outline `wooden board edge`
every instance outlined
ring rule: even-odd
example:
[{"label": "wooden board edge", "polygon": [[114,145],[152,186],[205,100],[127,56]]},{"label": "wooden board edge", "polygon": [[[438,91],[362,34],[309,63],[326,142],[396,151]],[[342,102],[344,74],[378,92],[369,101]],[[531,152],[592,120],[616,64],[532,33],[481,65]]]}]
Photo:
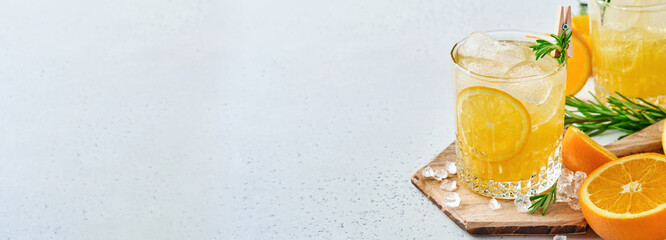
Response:
[{"label": "wooden board edge", "polygon": [[573,225],[564,225],[560,226],[541,226],[519,227],[487,227],[471,229],[466,229],[467,232],[473,235],[544,235],[567,234],[565,235],[574,234],[585,234],[587,231],[587,226]]},{"label": "wooden board edge", "polygon": [[441,204],[436,201],[435,199],[430,196],[427,195],[424,191],[418,184],[419,180],[418,176],[418,172],[413,175],[411,179],[411,183],[425,196],[439,208],[445,215],[459,227],[464,230],[468,232],[467,229],[466,225],[461,222],[456,218],[449,212],[444,209]]},{"label": "wooden board edge", "polygon": [[583,220],[582,224],[566,224],[558,226],[530,226],[496,227],[468,228],[469,226],[465,223],[461,222],[458,217],[454,216],[452,212],[445,209],[448,209],[444,207],[431,196],[424,191],[424,186],[420,186],[425,183],[422,181],[420,171],[442,156],[445,152],[455,148],[455,142],[448,146],[433,158],[425,165],[417,170],[411,177],[411,183],[426,197],[433,203],[453,222],[459,227],[471,235],[544,235],[567,234],[585,234],[587,231],[588,224]]},{"label": "wooden board edge", "polygon": [[565,234],[585,234],[587,230],[587,224],[579,225],[575,225],[549,226],[511,227],[492,227],[472,228],[468,228],[466,224],[462,223],[433,198],[426,194],[419,184],[420,180],[416,172],[411,179],[411,183],[434,204],[453,222],[459,227],[470,234],[475,235],[542,235]]}]

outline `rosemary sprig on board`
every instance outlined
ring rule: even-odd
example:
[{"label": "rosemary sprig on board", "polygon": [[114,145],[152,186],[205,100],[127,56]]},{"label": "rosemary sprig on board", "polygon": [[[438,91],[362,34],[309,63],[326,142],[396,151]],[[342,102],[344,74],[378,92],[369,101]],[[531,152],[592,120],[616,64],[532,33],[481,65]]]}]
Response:
[{"label": "rosemary sprig on board", "polygon": [[536,60],[545,56],[549,54],[553,51],[556,50],[561,53],[558,57],[554,57],[558,62],[560,64],[564,63],[567,59],[567,55],[565,52],[570,41],[571,36],[572,32],[570,28],[566,28],[558,37],[556,34],[551,34],[549,35],[555,39],[555,43],[550,42],[542,39],[536,39],[537,44],[529,47],[535,52]]},{"label": "rosemary sprig on board", "polygon": [[573,110],[565,110],[565,126],[575,126],[590,136],[596,136],[610,129],[615,129],[627,133],[619,138],[621,138],[638,131],[662,119],[666,118],[666,109],[651,103],[641,98],[636,101],[628,98],[621,94],[616,92],[619,98],[613,96],[607,97],[608,106],[602,103],[593,95],[595,101],[584,101],[571,95],[566,98],[566,105]]},{"label": "rosemary sprig on board", "polygon": [[532,201],[537,200],[527,209],[531,209],[530,214],[533,214],[537,209],[542,208],[542,215],[546,215],[545,214],[551,203],[554,203],[556,200],[556,195],[557,183],[555,183],[547,192],[539,195],[537,195],[530,197],[531,202]]}]

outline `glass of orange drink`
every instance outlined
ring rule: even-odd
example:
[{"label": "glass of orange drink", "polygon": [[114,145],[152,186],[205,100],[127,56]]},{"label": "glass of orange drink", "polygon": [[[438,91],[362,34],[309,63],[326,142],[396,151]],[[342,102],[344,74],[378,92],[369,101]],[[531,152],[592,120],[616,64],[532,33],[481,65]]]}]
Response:
[{"label": "glass of orange drink", "polygon": [[485,196],[507,199],[517,198],[517,194],[532,195],[547,190],[555,183],[560,174],[561,161],[560,152],[563,129],[566,74],[566,63],[560,64],[553,58],[549,56],[535,60],[535,56],[529,46],[534,45],[537,38],[546,38],[545,34],[508,30],[485,32],[475,32],[456,44],[451,51],[452,62],[452,76],[455,96],[456,142],[456,163],[460,181],[471,190]]},{"label": "glass of orange drink", "polygon": [[592,52],[593,56],[593,71],[595,79],[595,90],[598,98],[602,101],[618,92],[626,97],[635,98],[642,98],[650,102],[666,107],[666,75],[663,70],[666,65],[666,1],[624,0],[613,0],[609,2],[601,0],[591,0],[589,9]]}]

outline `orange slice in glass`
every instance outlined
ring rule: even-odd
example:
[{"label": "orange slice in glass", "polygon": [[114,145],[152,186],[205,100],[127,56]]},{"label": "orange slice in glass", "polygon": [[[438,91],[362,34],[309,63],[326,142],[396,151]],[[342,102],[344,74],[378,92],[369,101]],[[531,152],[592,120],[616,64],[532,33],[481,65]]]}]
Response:
[{"label": "orange slice in glass", "polygon": [[507,160],[518,154],[522,149],[527,141],[531,130],[530,117],[526,108],[520,101],[503,91],[496,89],[485,87],[470,87],[461,91],[458,96],[456,107],[458,128],[465,146],[472,148],[477,158],[492,162],[497,162]]}]

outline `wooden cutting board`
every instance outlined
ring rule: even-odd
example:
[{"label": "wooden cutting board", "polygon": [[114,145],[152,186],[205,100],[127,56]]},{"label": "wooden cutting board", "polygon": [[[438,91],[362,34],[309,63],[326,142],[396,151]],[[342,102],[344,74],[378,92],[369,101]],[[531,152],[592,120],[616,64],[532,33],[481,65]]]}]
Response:
[{"label": "wooden cutting board", "polygon": [[[426,178],[420,173],[425,166],[431,166],[434,170],[444,168],[445,161],[455,161],[455,144],[453,143],[427,164],[421,168],[412,176],[411,181],[420,191],[438,207],[455,223],[464,230],[471,234],[519,235],[528,234],[581,234],[586,232],[587,224],[581,212],[572,210],[566,202],[558,202],[551,206],[545,216],[517,212],[513,200],[498,200],[501,204],[501,208],[494,211],[488,207],[489,198],[474,193],[458,182],[455,175],[449,179],[456,180],[458,188],[455,192],[459,194],[461,202],[457,208],[450,208],[442,205],[443,195],[446,191],[439,188],[441,182],[430,178]],[[606,145],[607,149],[620,157],[636,153],[647,152],[663,152],[661,144],[661,135],[663,124],[663,120],[645,129],[610,144]]]}]

